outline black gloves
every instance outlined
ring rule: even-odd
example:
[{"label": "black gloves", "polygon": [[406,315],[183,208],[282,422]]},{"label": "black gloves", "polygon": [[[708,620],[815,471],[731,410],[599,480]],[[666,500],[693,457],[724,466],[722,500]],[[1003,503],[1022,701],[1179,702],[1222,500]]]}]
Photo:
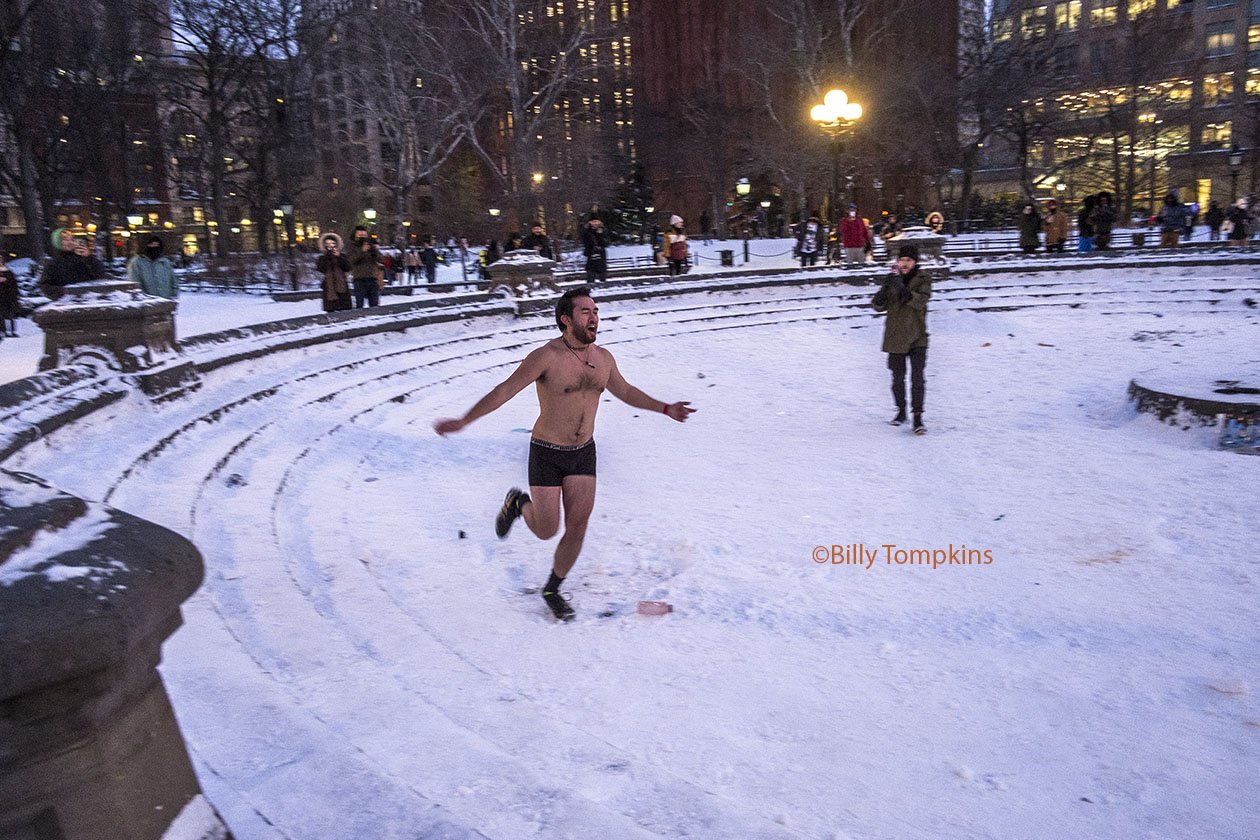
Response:
[{"label": "black gloves", "polygon": [[895,275],[887,281],[886,287],[890,296],[899,302],[904,303],[910,300],[911,294],[905,283],[904,278],[900,275]]}]

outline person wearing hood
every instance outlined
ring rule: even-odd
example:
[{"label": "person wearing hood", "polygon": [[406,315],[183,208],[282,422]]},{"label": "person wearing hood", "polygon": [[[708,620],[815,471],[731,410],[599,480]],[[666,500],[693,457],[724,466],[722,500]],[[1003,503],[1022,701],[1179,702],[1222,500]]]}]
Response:
[{"label": "person wearing hood", "polygon": [[1032,202],[1026,202],[1018,219],[1018,224],[1020,235],[1020,248],[1026,254],[1033,254],[1040,246],[1041,217]]},{"label": "person wearing hood", "polygon": [[1218,241],[1220,238],[1222,224],[1225,220],[1225,212],[1215,200],[1211,200],[1204,216],[1204,220],[1208,228],[1209,238],[1210,241]]},{"label": "person wearing hood", "polygon": [[1042,227],[1045,233],[1046,252],[1063,252],[1068,235],[1069,222],[1065,213],[1060,209],[1056,200],[1052,199],[1048,203],[1048,212],[1042,222]]},{"label": "person wearing hood", "polygon": [[603,221],[597,214],[597,205],[592,211],[581,233],[581,240],[583,247],[583,253],[586,258],[585,269],[587,282],[602,282],[606,280],[607,274],[607,256],[608,240]]},{"label": "person wearing hood", "polygon": [[316,269],[322,274],[321,291],[323,310],[327,312],[349,310],[353,305],[348,278],[351,272],[351,267],[348,257],[342,252],[343,242],[337,233],[327,233],[321,239],[321,253],[316,263]]},{"label": "person wearing hood", "polygon": [[364,225],[357,225],[354,229],[347,254],[353,284],[356,308],[379,306],[381,282],[378,276],[383,270],[383,258],[377,246],[372,242],[368,228]]},{"label": "person wearing hood", "polygon": [[153,235],[146,239],[142,251],[133,257],[128,264],[127,273],[128,279],[139,284],[145,293],[173,300],[178,297],[179,290],[172,262],[163,253],[163,242],[159,236]]},{"label": "person wearing hood", "polygon": [[826,241],[826,230],[817,214],[813,213],[806,222],[801,225],[797,237],[797,253],[800,258],[802,267],[812,266],[816,264],[819,251]]},{"label": "person wearing hood", "polygon": [[669,261],[669,274],[673,276],[682,275],[686,270],[689,253],[689,248],[683,220],[679,215],[672,215],[670,219],[670,226],[663,236],[662,249]]},{"label": "person wearing hood", "polygon": [[1091,195],[1084,198],[1082,207],[1077,216],[1078,234],[1078,253],[1090,253],[1094,248],[1095,229],[1093,219],[1097,200],[1095,196]]},{"label": "person wearing hood", "polygon": [[1093,212],[1092,218],[1094,229],[1094,249],[1099,250],[1109,250],[1116,215],[1111,192],[1104,191],[1097,194],[1097,202]]},{"label": "person wearing hood", "polygon": [[927,306],[932,292],[930,276],[919,270],[919,250],[914,244],[907,243],[900,246],[892,274],[873,297],[871,304],[876,311],[887,312],[882,349],[888,356],[888,367],[892,375],[892,391],[898,414],[889,422],[896,427],[904,424],[907,418],[905,378],[907,358],[911,368],[911,406],[913,414],[913,431],[917,436],[927,433],[922,418],[925,396],[925,369],[928,345]]},{"label": "person wearing hood", "polygon": [[73,231],[65,228],[58,228],[52,232],[51,241],[57,252],[45,268],[40,283],[42,292],[52,301],[61,297],[66,286],[102,279],[107,275],[102,262],[92,254],[90,244],[85,240],[76,241]]},{"label": "person wearing hood", "polygon": [[1229,241],[1233,244],[1240,246],[1245,246],[1247,242],[1249,233],[1248,228],[1248,211],[1246,198],[1239,198],[1225,213],[1225,225],[1229,230]]}]

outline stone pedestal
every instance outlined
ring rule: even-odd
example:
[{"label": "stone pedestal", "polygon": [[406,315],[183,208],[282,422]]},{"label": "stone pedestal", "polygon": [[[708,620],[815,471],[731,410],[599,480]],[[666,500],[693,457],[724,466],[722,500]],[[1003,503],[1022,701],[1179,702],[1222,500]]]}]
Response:
[{"label": "stone pedestal", "polygon": [[920,264],[942,264],[946,262],[943,251],[947,236],[936,233],[931,228],[920,226],[912,226],[904,229],[897,238],[888,242],[887,246],[891,256],[895,257],[898,248],[903,244],[913,244],[918,247],[920,254]]},{"label": "stone pedestal", "polygon": [[559,287],[555,279],[556,262],[540,256],[532,250],[519,250],[509,252],[501,259],[488,267],[491,280],[481,287],[485,290],[507,289],[514,297],[524,297],[535,291],[559,292]]},{"label": "stone pedestal", "polygon": [[216,840],[228,836],[225,826],[205,803],[157,669],[162,642],[180,625],[180,604],[198,588],[204,571],[198,550],[183,537],[142,519],[61,493],[31,475],[0,471],[0,692],[0,837],[39,840],[160,840],[177,817],[188,836]]},{"label": "stone pedestal", "polygon": [[41,371],[85,361],[95,362],[125,374],[133,374],[143,391],[156,399],[167,399],[196,389],[201,383],[192,363],[183,360],[176,341],[174,323],[175,301],[144,294],[135,282],[104,280],[67,286],[62,297],[35,312],[33,319],[45,332],[45,350],[38,366]]}]

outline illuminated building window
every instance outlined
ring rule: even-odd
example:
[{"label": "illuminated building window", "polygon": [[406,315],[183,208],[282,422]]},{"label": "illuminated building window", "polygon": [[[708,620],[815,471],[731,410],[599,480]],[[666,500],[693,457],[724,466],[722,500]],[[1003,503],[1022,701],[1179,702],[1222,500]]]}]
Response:
[{"label": "illuminated building window", "polygon": [[1260,99],[1260,69],[1254,68],[1248,69],[1245,85],[1245,92],[1248,100],[1253,100]]},{"label": "illuminated building window", "polygon": [[1226,121],[1218,123],[1211,123],[1203,125],[1200,135],[1200,148],[1205,149],[1224,149],[1229,148],[1232,141],[1232,121]]},{"label": "illuminated building window", "polygon": [[1061,2],[1056,4],[1055,9],[1056,28],[1062,30],[1075,30],[1080,26],[1082,0],[1069,0],[1069,2]]},{"label": "illuminated building window", "polygon": [[1235,44],[1235,33],[1233,21],[1219,23],[1209,24],[1206,28],[1206,56],[1210,58],[1228,56],[1234,54]]},{"label": "illuminated building window", "polygon": [[1219,105],[1228,105],[1234,91],[1233,73],[1224,73],[1205,76],[1203,82],[1203,107],[1215,107]]},{"label": "illuminated building window", "polygon": [[1044,38],[1048,32],[1047,15],[1049,6],[1041,5],[1022,11],[1021,16],[1021,36],[1026,39]]},{"label": "illuminated building window", "polygon": [[1002,43],[1010,40],[1012,36],[1013,24],[1011,20],[1006,18],[998,19],[993,22],[993,40],[997,43]]},{"label": "illuminated building window", "polygon": [[1090,23],[1094,26],[1103,26],[1115,24],[1118,18],[1117,0],[1092,0],[1090,15]]},{"label": "illuminated building window", "polygon": [[1128,0],[1127,9],[1128,18],[1132,20],[1142,14],[1153,11],[1156,6],[1156,0]]}]

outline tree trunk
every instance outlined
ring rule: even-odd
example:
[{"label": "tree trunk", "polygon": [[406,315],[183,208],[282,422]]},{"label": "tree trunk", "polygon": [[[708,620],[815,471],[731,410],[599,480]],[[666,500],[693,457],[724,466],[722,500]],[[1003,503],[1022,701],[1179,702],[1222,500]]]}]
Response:
[{"label": "tree trunk", "polygon": [[37,262],[41,261],[47,253],[45,234],[45,220],[41,211],[35,166],[32,157],[30,144],[23,138],[18,144],[19,158],[18,162],[21,181],[21,193],[20,197],[24,220],[27,242],[31,257]]}]

